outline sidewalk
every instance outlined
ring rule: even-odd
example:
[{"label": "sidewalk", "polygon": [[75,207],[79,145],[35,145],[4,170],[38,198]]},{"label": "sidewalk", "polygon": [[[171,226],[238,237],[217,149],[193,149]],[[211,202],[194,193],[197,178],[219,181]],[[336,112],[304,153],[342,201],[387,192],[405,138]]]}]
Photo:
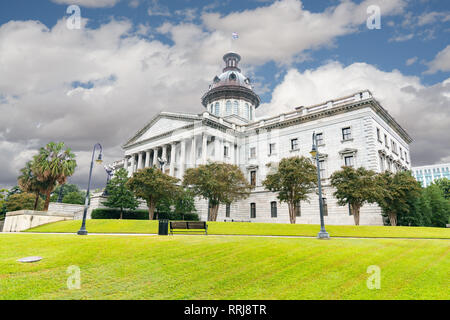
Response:
[{"label": "sidewalk", "polygon": [[[449,238],[428,238],[394,237],[365,237],[343,236],[330,236],[331,239],[335,238],[344,239],[384,239],[415,240],[450,240]],[[206,237],[216,236],[227,237],[231,236],[234,237],[255,237],[278,238],[304,238],[315,239],[315,236],[301,236],[273,235],[253,235],[231,234],[210,234]],[[132,233],[88,233],[88,236],[158,236],[158,234]],[[16,234],[47,235],[78,235],[75,233],[55,233],[33,232],[0,232],[0,234]],[[206,236],[203,234],[175,234],[170,236]]]}]

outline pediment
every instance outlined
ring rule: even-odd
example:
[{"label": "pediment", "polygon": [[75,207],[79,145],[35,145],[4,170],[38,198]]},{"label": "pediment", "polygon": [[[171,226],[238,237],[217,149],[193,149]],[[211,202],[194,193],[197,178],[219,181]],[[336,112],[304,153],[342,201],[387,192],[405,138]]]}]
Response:
[{"label": "pediment", "polygon": [[141,142],[176,130],[193,124],[198,117],[197,115],[185,115],[167,114],[161,113],[154,118],[145,126],[134,135],[124,146],[125,147],[129,145]]}]

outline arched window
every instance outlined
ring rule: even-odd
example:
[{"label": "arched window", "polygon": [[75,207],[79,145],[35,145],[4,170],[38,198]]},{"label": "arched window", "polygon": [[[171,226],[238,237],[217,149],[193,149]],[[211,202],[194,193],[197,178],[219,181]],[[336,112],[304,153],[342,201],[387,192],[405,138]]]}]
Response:
[{"label": "arched window", "polygon": [[229,77],[229,80],[234,81],[236,80],[236,75],[233,73],[231,73]]},{"label": "arched window", "polygon": [[250,113],[249,111],[250,115],[249,119],[252,120],[253,118],[253,109],[250,105]]},{"label": "arched window", "polygon": [[227,100],[226,105],[226,113],[227,115],[231,115],[232,111],[232,107],[231,102],[230,100]]},{"label": "arched window", "polygon": [[214,112],[215,110],[214,114],[217,116],[219,116],[220,112],[220,106],[219,102],[216,102],[215,104],[215,108]]},{"label": "arched window", "polygon": [[236,99],[234,102],[234,114],[239,115],[239,103]]},{"label": "arched window", "polygon": [[248,103],[245,103],[245,112],[247,119],[250,119],[250,109]]},{"label": "arched window", "polygon": [[213,104],[211,104],[210,107],[210,113],[213,113]]}]

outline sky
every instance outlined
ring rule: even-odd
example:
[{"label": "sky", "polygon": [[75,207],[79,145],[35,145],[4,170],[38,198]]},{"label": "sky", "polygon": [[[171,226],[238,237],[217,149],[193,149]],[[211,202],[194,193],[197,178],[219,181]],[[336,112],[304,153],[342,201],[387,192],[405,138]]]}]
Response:
[{"label": "sky", "polygon": [[[98,142],[102,144],[104,161],[108,163],[123,158],[122,145],[160,111],[200,113],[204,110],[200,100],[215,76],[221,73],[223,66],[222,56],[231,50],[242,55],[241,70],[250,78],[262,102],[255,115],[260,118],[294,110],[295,106],[316,104],[368,88],[380,103],[415,140],[411,145],[411,161],[414,166],[450,162],[450,0],[278,0],[224,0],[220,1],[170,0],[0,0],[0,187],[14,187],[20,169],[49,141],[62,141],[76,153],[78,166],[76,172],[69,180],[85,190],[93,145]],[[106,174],[102,166],[94,168],[93,179],[94,188],[104,187]],[[238,33],[239,39],[232,40],[232,32]]]}]

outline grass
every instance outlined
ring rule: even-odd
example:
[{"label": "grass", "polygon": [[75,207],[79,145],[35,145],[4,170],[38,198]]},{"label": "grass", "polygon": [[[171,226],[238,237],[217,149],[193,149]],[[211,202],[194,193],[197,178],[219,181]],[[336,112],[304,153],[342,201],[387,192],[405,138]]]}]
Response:
[{"label": "grass", "polygon": [[[431,238],[450,239],[450,228],[410,227],[370,226],[344,226],[330,225],[325,227],[331,237],[376,237],[409,238]],[[208,234],[213,235],[270,235],[293,236],[316,236],[320,228],[318,225],[314,225],[263,223],[225,222],[208,222]],[[158,233],[158,222],[145,220],[94,220],[87,220],[87,230],[92,233]],[[27,230],[31,232],[69,232],[74,233],[80,229],[81,221],[63,221],[40,226]]]},{"label": "grass", "polygon": [[[322,240],[303,238],[284,238],[193,236],[91,236],[32,234],[0,234],[0,299],[7,299],[339,299],[450,299],[448,272],[450,268],[450,248],[448,240],[355,239],[340,239]],[[368,290],[366,283],[369,275],[366,270],[371,264],[381,268],[381,290]],[[81,271],[81,290],[69,290],[66,285],[68,277],[67,268],[72,265],[78,266]],[[44,260],[30,264],[22,264],[15,261],[20,258],[34,255],[42,256]]]}]

